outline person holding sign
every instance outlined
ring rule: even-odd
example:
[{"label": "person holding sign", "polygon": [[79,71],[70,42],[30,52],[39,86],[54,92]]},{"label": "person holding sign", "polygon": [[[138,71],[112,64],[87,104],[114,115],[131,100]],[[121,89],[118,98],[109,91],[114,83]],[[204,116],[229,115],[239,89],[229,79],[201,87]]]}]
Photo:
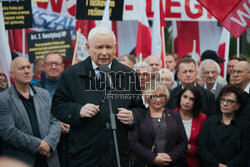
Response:
[{"label": "person holding sign", "polygon": [[[70,125],[69,142],[69,149],[71,160],[69,165],[74,167],[87,166],[117,167],[115,147],[111,129],[110,128],[110,115],[108,99],[107,98],[111,99],[112,104],[111,108],[116,116],[115,120],[117,127],[117,138],[120,161],[122,166],[128,166],[129,142],[128,135],[128,131],[134,129],[145,116],[145,108],[142,102],[140,86],[138,78],[132,69],[119,63],[114,57],[116,52],[117,46],[116,39],[114,33],[107,27],[100,26],[92,29],[89,33],[86,45],[87,50],[90,55],[87,59],[66,69],[62,74],[60,79],[52,101],[52,114],[61,121]],[[110,85],[106,84],[102,74],[99,70],[99,67],[105,65],[111,70],[109,83]],[[112,94],[105,94],[110,89]],[[113,89],[109,88],[112,84]]]}]

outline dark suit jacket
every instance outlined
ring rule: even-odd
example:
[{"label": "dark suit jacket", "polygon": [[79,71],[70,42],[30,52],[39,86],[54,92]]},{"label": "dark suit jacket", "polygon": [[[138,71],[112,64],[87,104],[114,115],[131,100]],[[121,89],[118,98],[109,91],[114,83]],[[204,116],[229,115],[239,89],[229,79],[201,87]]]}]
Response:
[{"label": "dark suit jacket", "polygon": [[[148,165],[153,166],[153,161],[157,155],[157,148],[152,152],[151,153],[151,149],[156,137],[153,126],[152,121],[152,119],[150,115],[150,112],[148,112],[145,119],[141,124],[140,127],[131,133],[131,139],[130,137],[131,147],[136,156],[136,163],[140,165],[141,166],[145,166],[145,164],[150,164]],[[165,153],[166,153],[170,156],[173,161],[174,162],[170,165],[171,167],[178,166],[178,161],[185,152],[186,151],[188,142],[184,127],[179,113],[168,109],[165,109],[165,113],[167,121],[167,131],[168,139],[166,145]]]},{"label": "dark suit jacket", "polygon": [[[116,166],[116,159],[113,141],[112,131],[107,128],[107,123],[110,123],[108,99],[105,95],[106,91],[105,82],[97,80],[91,63],[91,59],[89,56],[86,60],[68,68],[62,74],[53,98],[52,107],[52,114],[61,121],[70,124],[70,130],[69,139],[70,144],[69,149],[71,156],[71,166],[77,167],[78,166],[107,166],[109,167]],[[132,110],[134,118],[134,125],[137,126],[140,121],[146,116],[146,110],[142,102],[139,81],[135,72],[130,68],[121,64],[115,59],[112,61],[111,72],[112,81],[116,89],[111,92],[114,96],[111,97],[113,113],[118,113],[118,108],[125,108]],[[122,166],[127,166],[128,164],[129,143],[128,136],[128,130],[134,127],[122,124],[119,120],[116,120],[117,126],[117,137],[121,163]],[[93,118],[80,118],[80,110],[86,103],[91,103],[100,106],[100,111]]]},{"label": "dark suit jacket", "polygon": [[[197,84],[198,89],[199,88],[202,98],[202,102],[203,108],[202,106],[201,112],[207,115],[207,117],[209,116],[217,113],[215,103],[215,99],[214,94],[207,90],[203,88]],[[168,108],[173,109],[177,108],[177,100],[180,93],[182,89],[182,85],[179,85],[179,86],[171,90],[170,91],[170,98],[166,106]]]}]

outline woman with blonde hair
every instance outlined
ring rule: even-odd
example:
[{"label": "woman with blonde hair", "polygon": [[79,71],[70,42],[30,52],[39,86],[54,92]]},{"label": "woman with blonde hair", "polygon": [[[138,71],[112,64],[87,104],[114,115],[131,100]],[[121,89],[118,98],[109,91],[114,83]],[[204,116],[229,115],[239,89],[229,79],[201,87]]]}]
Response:
[{"label": "woman with blonde hair", "polygon": [[136,157],[135,166],[139,167],[141,166],[145,167],[145,165],[152,167],[157,166],[165,166],[176,167],[180,166],[179,161],[185,152],[187,148],[187,143],[188,143],[184,127],[179,113],[165,108],[164,107],[168,100],[170,95],[168,89],[164,85],[159,83],[151,82],[146,88],[143,94],[144,94],[145,100],[149,105],[147,114],[144,120],[136,130],[132,132],[130,138],[132,151],[133,151]]}]

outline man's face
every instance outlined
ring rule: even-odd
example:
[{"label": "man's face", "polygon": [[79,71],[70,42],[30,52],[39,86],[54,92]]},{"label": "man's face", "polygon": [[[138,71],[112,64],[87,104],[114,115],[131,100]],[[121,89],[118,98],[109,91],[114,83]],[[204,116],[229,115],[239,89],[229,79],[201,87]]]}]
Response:
[{"label": "man's face", "polygon": [[204,80],[206,84],[213,84],[215,83],[217,78],[219,74],[217,73],[216,66],[214,63],[210,63],[203,66],[203,72],[202,70],[203,74],[203,80]]},{"label": "man's face", "polygon": [[166,56],[165,59],[166,64],[166,68],[173,72],[175,71],[176,65],[177,65],[174,57],[172,56]]},{"label": "man's face", "polygon": [[109,65],[113,59],[115,55],[117,46],[111,33],[105,34],[100,34],[96,33],[92,39],[86,43],[86,47],[88,52],[90,55],[92,60],[99,66],[103,64],[105,65]]},{"label": "man's face", "polygon": [[240,61],[236,59],[232,59],[234,60],[231,60],[228,62],[227,73],[229,75],[233,74],[232,73],[232,71],[234,67],[234,65],[238,63]]},{"label": "man's face", "polygon": [[147,62],[151,67],[152,72],[154,73],[160,70],[162,66],[159,58],[157,57],[151,57],[147,59]]},{"label": "man's face", "polygon": [[192,62],[190,63],[182,63],[179,65],[179,69],[178,74],[177,73],[179,79],[184,86],[188,84],[194,84],[196,80],[197,76],[197,72],[196,65]]},{"label": "man's face", "polygon": [[133,68],[133,62],[130,61],[127,56],[123,56],[119,62],[131,68]]},{"label": "man's face", "polygon": [[18,57],[13,61],[14,65],[13,63],[13,68],[11,69],[10,74],[14,80],[16,84],[29,84],[32,79],[32,71],[30,63],[28,60],[22,57]]},{"label": "man's face", "polygon": [[170,73],[166,72],[161,74],[160,75],[160,82],[165,85],[168,89],[171,89],[174,83],[172,77]]},{"label": "man's face", "polygon": [[248,65],[248,63],[246,62],[241,61],[243,62],[239,62],[234,66],[231,76],[232,74],[231,78],[232,77],[231,79],[234,84],[239,85],[244,85],[248,84],[249,80]]},{"label": "man's face", "polygon": [[151,78],[150,70],[149,67],[139,67],[135,69],[136,73],[137,73],[140,83],[141,88],[143,91],[146,87],[146,84],[150,82]]},{"label": "man's face", "polygon": [[49,80],[50,79],[54,80],[59,78],[61,74],[64,69],[64,66],[62,58],[57,54],[49,54],[44,61],[44,63],[43,68],[46,74],[46,76]]}]

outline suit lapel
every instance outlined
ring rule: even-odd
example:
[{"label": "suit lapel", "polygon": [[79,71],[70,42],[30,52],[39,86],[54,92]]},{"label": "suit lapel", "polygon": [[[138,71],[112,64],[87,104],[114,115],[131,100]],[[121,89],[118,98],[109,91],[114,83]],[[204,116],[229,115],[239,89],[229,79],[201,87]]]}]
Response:
[{"label": "suit lapel", "polygon": [[19,98],[15,89],[13,85],[9,90],[12,100],[16,107],[17,111],[20,115],[20,116],[23,120],[23,121],[26,126],[26,127],[31,134],[33,134],[29,118],[26,110],[20,98]]}]

